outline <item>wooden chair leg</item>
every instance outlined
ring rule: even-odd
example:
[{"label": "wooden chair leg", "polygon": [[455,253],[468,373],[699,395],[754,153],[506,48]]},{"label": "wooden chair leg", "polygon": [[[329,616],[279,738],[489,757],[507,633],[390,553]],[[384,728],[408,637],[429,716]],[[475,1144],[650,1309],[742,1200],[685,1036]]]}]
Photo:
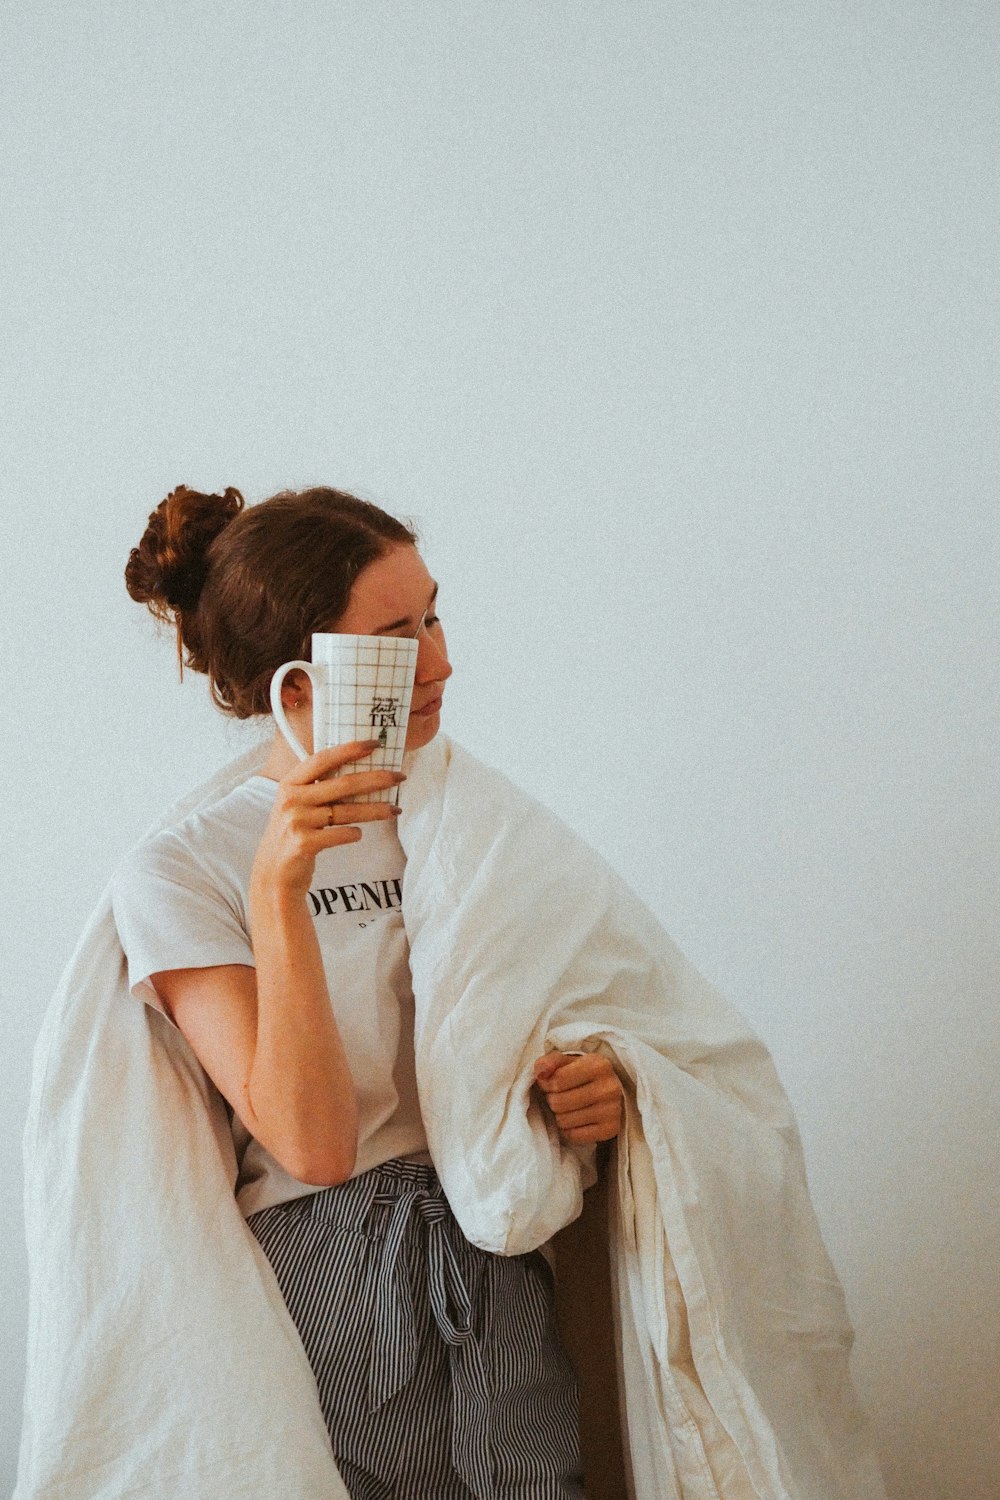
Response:
[{"label": "wooden chair leg", "polygon": [[629,1500],[625,1477],[612,1316],[612,1293],[608,1252],[607,1190],[609,1170],[607,1158],[599,1156],[599,1181],[585,1193],[582,1216],[555,1235],[553,1243],[556,1255],[556,1310],[563,1345],[575,1368],[580,1389],[581,1437],[587,1500]]}]

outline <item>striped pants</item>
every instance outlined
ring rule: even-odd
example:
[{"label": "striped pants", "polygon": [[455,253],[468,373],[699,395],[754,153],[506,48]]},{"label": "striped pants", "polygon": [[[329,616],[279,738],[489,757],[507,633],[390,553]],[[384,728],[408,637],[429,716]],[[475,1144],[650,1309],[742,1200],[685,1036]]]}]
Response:
[{"label": "striped pants", "polygon": [[475,1248],[461,1233],[432,1166],[397,1158],[334,1187],[256,1212],[247,1221],[272,1266],[312,1367],[338,1468],[354,1500],[583,1500],[576,1379],[555,1330],[552,1272],[540,1252],[510,1258]]}]

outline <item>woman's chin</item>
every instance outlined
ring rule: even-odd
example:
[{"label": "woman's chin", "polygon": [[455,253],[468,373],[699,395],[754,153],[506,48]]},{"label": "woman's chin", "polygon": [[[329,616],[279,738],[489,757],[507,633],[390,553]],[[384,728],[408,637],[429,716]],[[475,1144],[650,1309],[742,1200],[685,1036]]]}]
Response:
[{"label": "woman's chin", "polygon": [[412,751],[421,748],[434,738],[440,727],[441,719],[440,710],[432,714],[424,716],[411,716],[408,722],[405,744],[406,751]]}]

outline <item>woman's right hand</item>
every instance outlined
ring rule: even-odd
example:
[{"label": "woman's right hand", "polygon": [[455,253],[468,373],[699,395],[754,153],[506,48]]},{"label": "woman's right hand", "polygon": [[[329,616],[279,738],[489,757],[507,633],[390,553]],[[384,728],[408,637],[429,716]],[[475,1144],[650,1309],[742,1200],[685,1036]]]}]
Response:
[{"label": "woman's right hand", "polygon": [[387,802],[342,804],[343,797],[387,789],[406,779],[402,772],[384,769],[337,774],[341,768],[372,753],[379,741],[356,742],[325,748],[305,758],[279,781],[274,806],[255,856],[250,883],[251,897],[274,896],[305,896],[312,879],[316,858],[320,850],[361,839],[359,823],[398,816],[399,809]]}]

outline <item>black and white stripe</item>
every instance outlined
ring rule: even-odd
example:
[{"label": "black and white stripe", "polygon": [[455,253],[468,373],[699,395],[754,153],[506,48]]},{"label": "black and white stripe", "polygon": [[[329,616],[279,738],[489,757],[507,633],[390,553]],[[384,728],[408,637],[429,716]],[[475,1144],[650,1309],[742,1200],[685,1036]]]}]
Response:
[{"label": "black and white stripe", "polygon": [[551,1271],[540,1252],[510,1258],[491,1254],[469,1244],[455,1220],[432,1166],[397,1158],[332,1188],[259,1211],[247,1220],[273,1268],[313,1370],[337,1465],[353,1500],[550,1500],[583,1500],[576,1379],[559,1341],[555,1323]]}]

